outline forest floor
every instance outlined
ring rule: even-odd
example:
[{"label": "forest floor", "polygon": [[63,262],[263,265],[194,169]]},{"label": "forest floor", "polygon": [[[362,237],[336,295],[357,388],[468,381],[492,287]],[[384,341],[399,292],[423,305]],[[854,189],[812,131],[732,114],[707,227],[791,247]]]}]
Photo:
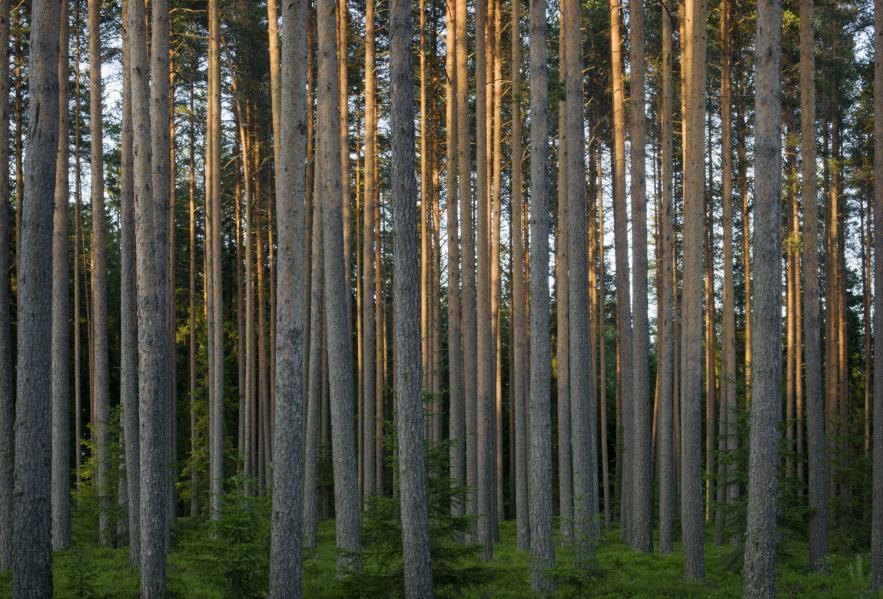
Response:
[{"label": "forest floor", "polygon": [[[683,557],[679,550],[668,556],[636,554],[620,541],[617,531],[603,537],[595,563],[590,572],[567,563],[566,554],[559,559],[558,588],[552,597],[679,597],[696,598],[741,596],[740,550],[734,546],[718,547],[706,538],[705,554],[707,575],[704,583],[684,583],[682,575]],[[129,565],[127,548],[101,548],[90,542],[79,542],[72,549],[55,553],[54,561],[54,596],[65,598],[134,598],[138,596],[137,571]],[[812,574],[806,565],[808,552],[805,543],[787,540],[780,552],[778,567],[778,590],[781,597],[871,597],[867,554],[831,555],[829,576]],[[218,572],[216,558],[201,551],[199,543],[187,542],[197,533],[183,524],[176,533],[175,546],[169,555],[167,569],[169,598],[217,599],[243,596],[243,592],[231,593],[229,580]],[[501,528],[501,542],[496,545],[494,558],[473,586],[467,589],[438,589],[440,596],[471,598],[512,598],[531,597],[528,553],[515,549],[515,524],[507,521]],[[335,579],[334,521],[326,521],[320,524],[318,548],[305,550],[304,557],[303,597],[308,598],[341,597],[354,596],[353,591],[345,591]],[[12,597],[10,575],[0,574],[0,598]],[[254,568],[260,569],[262,560],[257,557]],[[370,599],[382,599],[373,592]]]}]

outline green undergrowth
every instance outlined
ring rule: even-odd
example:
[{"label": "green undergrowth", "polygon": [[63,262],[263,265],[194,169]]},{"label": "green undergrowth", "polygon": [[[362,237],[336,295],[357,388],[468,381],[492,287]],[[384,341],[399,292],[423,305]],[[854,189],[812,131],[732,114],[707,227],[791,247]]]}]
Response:
[{"label": "green undergrowth", "polygon": [[[683,558],[678,546],[670,556],[636,554],[620,541],[618,531],[603,536],[596,559],[590,565],[578,564],[569,552],[556,544],[558,563],[551,575],[559,584],[552,597],[644,597],[727,598],[740,596],[741,587],[739,549],[731,546],[717,547],[707,538],[705,551],[706,579],[704,583],[685,583],[682,576]],[[259,571],[266,557],[246,556],[240,566],[218,563],[220,559],[239,559],[218,553],[219,549],[206,540],[208,529],[182,519],[176,529],[167,568],[169,598],[222,599],[229,597],[265,597],[267,588],[249,588],[248,584],[266,584]],[[55,596],[63,598],[134,598],[138,596],[137,570],[129,565],[127,548],[101,548],[90,539],[76,542],[73,548],[55,553],[53,562]],[[805,542],[786,541],[780,549],[778,563],[778,590],[781,597],[822,598],[852,598],[875,597],[870,592],[869,558],[867,554],[831,555],[829,575],[813,574],[806,565],[808,551]],[[514,523],[506,522],[500,527],[501,541],[495,546],[494,560],[482,566],[475,561],[477,581],[460,589],[447,588],[442,594],[470,599],[531,597],[529,555],[516,549]],[[337,580],[333,520],[320,523],[317,547],[304,551],[303,597],[311,598],[333,598],[366,596],[351,585]],[[235,592],[228,571],[250,570],[258,581],[246,581]],[[4,572],[0,577],[0,598],[11,597],[11,576]],[[371,592],[374,599],[399,596],[398,589],[389,588],[386,594]],[[256,531],[264,527],[255,523]]]}]

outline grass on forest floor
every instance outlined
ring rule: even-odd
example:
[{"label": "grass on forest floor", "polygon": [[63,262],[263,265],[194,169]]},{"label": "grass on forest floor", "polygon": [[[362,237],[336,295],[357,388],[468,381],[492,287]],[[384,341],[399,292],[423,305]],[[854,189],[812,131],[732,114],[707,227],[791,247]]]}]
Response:
[{"label": "grass on forest floor", "polygon": [[[706,583],[685,583],[682,576],[683,557],[680,551],[668,556],[635,554],[620,539],[617,531],[604,536],[595,562],[590,571],[579,569],[571,562],[567,552],[559,552],[558,576],[561,583],[554,597],[696,597],[740,597],[741,586],[739,550],[731,546],[718,547],[706,540]],[[54,555],[54,596],[65,598],[133,598],[138,596],[137,571],[129,565],[127,548],[104,548],[83,542],[69,550]],[[788,541],[781,547],[778,567],[778,590],[781,597],[871,597],[868,554],[830,556],[830,575],[812,574],[806,564],[808,552],[804,542]],[[169,556],[167,568],[169,598],[220,599],[229,596],[224,580],[211,565],[211,558],[192,550],[199,544],[188,543],[189,538],[197,534],[185,520],[176,532],[175,546]],[[506,522],[501,528],[501,538],[481,584],[459,591],[449,588],[447,593],[466,599],[531,597],[528,553],[516,549],[514,523]],[[305,550],[303,596],[307,598],[344,597],[335,575],[334,522],[326,521],[320,524],[317,549]],[[0,574],[0,598],[11,597],[10,575]],[[573,585],[574,580],[583,585],[582,590]]]}]

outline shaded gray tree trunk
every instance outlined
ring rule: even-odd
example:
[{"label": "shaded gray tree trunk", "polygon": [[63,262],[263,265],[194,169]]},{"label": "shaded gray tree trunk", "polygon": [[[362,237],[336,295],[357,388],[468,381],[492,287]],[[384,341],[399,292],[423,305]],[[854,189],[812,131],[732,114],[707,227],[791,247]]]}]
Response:
[{"label": "shaded gray tree trunk", "polygon": [[580,3],[576,0],[566,0],[563,5],[564,15],[565,70],[567,146],[567,186],[568,196],[567,235],[569,259],[568,278],[569,348],[572,466],[573,470],[574,532],[579,554],[586,559],[591,555],[599,533],[598,523],[595,518],[598,511],[595,419],[596,409],[588,303],[587,241],[586,190],[585,176],[582,57],[580,37],[581,19]]},{"label": "shaded gray tree trunk", "polygon": [[145,598],[163,597],[165,587],[165,512],[167,504],[164,484],[167,479],[165,466],[166,454],[162,443],[166,428],[164,402],[167,385],[164,377],[165,357],[164,295],[159,280],[166,263],[158,246],[156,231],[157,217],[155,207],[157,197],[164,203],[166,196],[155,196],[152,177],[151,134],[147,48],[144,5],[143,0],[129,0],[128,15],[130,54],[129,58],[132,113],[135,204],[135,235],[137,268],[139,424],[141,540],[140,544],[141,596]]},{"label": "shaded gray tree trunk", "polygon": [[[12,566],[13,553],[14,523],[13,493],[14,453],[15,434],[14,429],[14,398],[10,304],[10,280],[11,252],[9,224],[9,201],[1,201],[0,206],[0,571],[9,570]],[[0,164],[9,164],[9,58],[5,56],[0,62]],[[0,197],[9,198],[9,168],[2,168],[0,172]],[[0,47],[6,48],[9,44],[9,18],[0,18]],[[9,0],[0,0],[0,15],[9,15]]]},{"label": "shaded gray tree trunk", "polygon": [[685,579],[704,579],[704,535],[701,420],[702,406],[702,364],[703,226],[705,209],[704,150],[706,41],[706,0],[686,0],[684,7],[684,36],[682,66],[685,87],[684,134],[684,256],[682,300],[681,401],[681,523],[685,558]]},{"label": "shaded gray tree trunk", "polygon": [[476,313],[477,352],[476,356],[477,386],[475,405],[477,412],[477,463],[476,540],[481,546],[481,558],[489,561],[493,554],[493,541],[495,497],[494,432],[494,366],[490,279],[490,224],[488,182],[488,166],[487,87],[484,83],[487,75],[487,60],[485,40],[487,20],[487,0],[477,0],[475,12],[476,43],[475,47],[476,117],[476,269],[477,296]]},{"label": "shaded gray tree trunk", "polygon": [[304,373],[303,369],[304,325],[305,255],[303,251],[305,196],[306,116],[306,34],[308,1],[299,0],[284,3],[282,26],[282,67],[280,80],[279,156],[276,165],[276,197],[278,221],[278,272],[276,306],[275,398],[272,485],[272,514],[270,595],[277,598],[300,597],[304,459]]},{"label": "shaded gray tree trunk", "polygon": [[471,159],[471,144],[468,94],[469,84],[467,62],[469,50],[466,0],[456,0],[456,13],[455,22],[457,41],[456,61],[458,166],[459,172],[459,197],[461,222],[461,253],[462,281],[461,300],[463,363],[463,394],[465,429],[464,437],[466,449],[466,483],[470,488],[467,501],[466,514],[476,516],[477,462],[477,437],[476,306],[475,241],[472,216]]},{"label": "shaded gray tree trunk", "polygon": [[528,364],[524,270],[524,206],[522,192],[522,134],[521,109],[522,93],[521,89],[522,45],[520,29],[520,0],[513,0],[511,18],[512,117],[511,192],[512,214],[512,317],[513,385],[509,409],[514,411],[515,447],[515,489],[517,544],[519,549],[526,550],[530,548],[529,503],[528,494],[528,459],[527,379],[530,375]]},{"label": "shaded gray tree trunk", "polygon": [[[874,35],[874,173],[875,177],[874,192],[874,284],[875,288],[874,303],[875,322],[874,339],[874,373],[882,373],[873,377],[874,391],[872,414],[873,418],[873,496],[872,519],[872,561],[871,566],[872,588],[876,591],[883,587],[883,331],[880,326],[883,318],[883,0],[875,0],[874,7],[875,18]],[[810,437],[810,451],[814,441]]]},{"label": "shaded gray tree trunk", "polygon": [[[171,491],[170,436],[168,416],[174,408],[169,381],[173,375],[170,352],[171,343],[169,325],[169,278],[168,273],[169,233],[170,147],[169,115],[170,111],[169,72],[169,0],[151,0],[150,51],[151,70],[150,105],[153,191],[158,268],[157,283],[160,287],[159,308],[161,353],[163,360],[161,369],[166,387],[161,396],[164,416],[166,421],[159,438],[164,477],[160,481],[162,497],[167,501]],[[168,549],[168,523],[167,518],[164,522],[164,547]]]},{"label": "shaded gray tree trunk", "polygon": [[618,343],[619,372],[617,393],[621,406],[622,445],[617,449],[622,454],[620,479],[620,521],[624,540],[630,540],[631,504],[633,497],[632,487],[633,423],[633,355],[631,302],[628,245],[628,216],[626,207],[625,132],[624,95],[620,6],[618,2],[610,0],[611,33],[611,56],[614,135],[613,158],[613,196],[616,305],[617,309],[616,328]]},{"label": "shaded gray tree trunk", "polygon": [[317,531],[319,506],[318,483],[319,436],[321,423],[321,411],[323,380],[322,362],[324,321],[323,288],[323,260],[322,251],[323,243],[321,205],[314,203],[311,241],[312,247],[310,317],[310,347],[307,397],[308,397],[306,434],[304,487],[304,547],[315,547],[317,540]]},{"label": "shaded gray tree trunk", "polygon": [[120,310],[121,318],[120,397],[123,413],[123,432],[125,440],[125,460],[127,491],[129,550],[130,561],[134,565],[140,562],[140,496],[138,367],[136,238],[133,143],[133,123],[130,69],[131,54],[127,20],[128,4],[126,0],[123,7],[123,93],[121,147],[120,198]]},{"label": "shaded gray tree trunk", "polygon": [[[800,0],[800,90],[802,185],[804,217],[802,268],[804,275],[804,329],[806,392],[808,473],[810,564],[817,571],[826,569],[828,481],[824,404],[820,334],[819,262],[818,245],[818,196],[816,136],[816,120],[813,0]],[[883,356],[879,350],[875,355]],[[882,296],[878,292],[874,298]]]},{"label": "shaded gray tree trunk", "polygon": [[413,72],[410,49],[412,26],[408,0],[392,0],[390,7],[390,59],[392,166],[391,190],[394,215],[394,356],[397,399],[397,417],[402,535],[404,562],[405,596],[412,599],[428,599],[433,596],[427,504],[427,483],[420,350],[420,293],[419,289],[417,184],[415,176],[415,139],[413,105]]},{"label": "shaded gray tree trunk", "polygon": [[659,483],[659,548],[660,553],[671,553],[673,549],[673,519],[675,507],[675,488],[673,428],[673,369],[678,366],[674,363],[674,331],[673,308],[674,300],[673,257],[674,245],[672,220],[673,202],[672,83],[672,38],[671,17],[673,1],[664,0],[661,9],[662,37],[662,89],[660,110],[662,215],[662,239],[660,257],[662,271],[660,297],[658,301],[662,302],[662,318],[659,328],[657,346],[657,358],[660,386],[657,442],[658,446],[657,468]]},{"label": "shaded gray tree trunk", "polygon": [[53,550],[67,549],[71,542],[70,452],[70,309],[69,286],[70,273],[69,260],[69,142],[68,103],[69,58],[68,39],[69,32],[68,17],[68,2],[62,2],[60,19],[58,79],[59,83],[59,117],[55,188],[52,257],[53,272],[52,279],[52,352],[51,375],[52,478],[51,486],[52,500],[52,512]]},{"label": "shaded gray tree trunk", "polygon": [[[348,283],[345,274],[341,196],[340,121],[338,94],[336,15],[337,3],[332,0],[320,0],[317,10],[318,72],[317,97],[319,130],[317,160],[326,171],[324,176],[319,178],[321,185],[318,201],[322,202],[325,291],[324,295],[327,331],[331,417],[337,548],[355,555],[360,551],[360,533],[354,426],[354,390],[349,316],[347,310]],[[338,575],[342,576],[359,565],[352,555],[341,555],[338,559]]]},{"label": "shaded gray tree trunk", "polygon": [[551,590],[553,586],[547,572],[554,562],[554,550],[552,538],[552,468],[550,396],[551,354],[549,335],[549,297],[548,292],[550,208],[549,186],[548,77],[547,23],[546,18],[547,4],[545,0],[530,0],[529,12],[530,66],[530,118],[531,126],[530,149],[530,238],[530,336],[530,401],[529,424],[530,429],[529,488],[532,587],[539,592]]},{"label": "shaded gray tree trunk", "polygon": [[633,324],[633,388],[632,407],[633,417],[632,458],[631,545],[635,550],[649,552],[652,548],[652,449],[651,445],[652,411],[649,384],[649,333],[647,291],[648,284],[647,265],[647,214],[645,153],[646,135],[645,100],[644,9],[642,0],[631,0],[629,10],[631,26],[630,61],[631,155],[631,177]]},{"label": "shaded gray tree trunk", "polygon": [[781,38],[782,8],[780,0],[759,0],[757,7],[756,67],[755,208],[755,223],[752,244],[754,260],[752,326],[753,385],[750,412],[750,434],[747,527],[743,576],[743,597],[776,597],[777,489],[781,411],[781,289],[782,249],[780,216],[781,158],[780,112],[781,108]]},{"label": "shaded gray tree trunk", "polygon": [[[569,287],[568,276],[569,264],[568,229],[567,148],[566,101],[562,98],[558,103],[558,120],[559,134],[556,245],[555,261],[556,275],[555,279],[556,305],[555,313],[556,321],[556,378],[557,448],[559,516],[559,533],[563,543],[568,543],[573,534],[573,482],[571,432],[571,412],[569,326]],[[559,55],[562,61],[567,57],[563,41],[563,17],[559,17]]]},{"label": "shaded gray tree trunk", "polygon": [[722,541],[730,504],[738,498],[739,490],[734,452],[738,447],[736,377],[736,331],[735,318],[732,193],[732,134],[731,113],[732,93],[731,4],[729,0],[725,0],[720,7],[721,53],[721,114],[723,237],[723,323],[721,357],[721,413],[720,448],[726,450],[719,452],[719,486],[718,497],[728,506],[719,505],[716,510],[715,538],[718,543]]},{"label": "shaded gray tree trunk", "polygon": [[224,437],[223,408],[224,393],[223,342],[223,314],[221,280],[222,276],[221,223],[221,134],[220,27],[219,0],[209,0],[209,56],[208,77],[210,89],[208,99],[209,106],[208,133],[210,149],[210,163],[207,167],[208,176],[210,214],[206,214],[206,220],[211,222],[210,228],[211,234],[207,236],[211,257],[209,278],[210,284],[209,290],[211,315],[209,321],[212,325],[207,329],[211,339],[209,346],[212,355],[209,382],[209,448],[210,512],[212,518],[219,518],[223,491]]},{"label": "shaded gray tree trunk", "polygon": [[35,0],[31,6],[29,72],[30,113],[40,118],[29,118],[26,151],[23,165],[24,191],[22,210],[21,253],[18,257],[18,340],[16,374],[16,396],[14,495],[13,596],[24,598],[39,598],[52,596],[52,572],[50,494],[50,438],[49,415],[50,381],[46,374],[51,364],[51,347],[47,342],[51,334],[51,323],[53,207],[58,131],[58,109],[59,11],[56,3],[44,0]]}]

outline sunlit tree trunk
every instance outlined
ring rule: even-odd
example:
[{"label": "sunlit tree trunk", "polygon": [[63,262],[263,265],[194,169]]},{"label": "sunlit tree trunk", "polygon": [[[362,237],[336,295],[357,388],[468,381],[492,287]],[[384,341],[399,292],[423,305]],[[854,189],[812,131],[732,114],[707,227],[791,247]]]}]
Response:
[{"label": "sunlit tree trunk", "polygon": [[492,221],[491,226],[491,297],[492,329],[494,352],[494,385],[495,439],[494,443],[496,483],[496,494],[494,528],[494,539],[499,542],[499,524],[504,519],[503,498],[503,405],[501,328],[502,324],[501,302],[502,288],[500,254],[501,250],[502,200],[501,184],[502,180],[502,87],[503,83],[502,66],[502,0],[490,0],[493,8],[493,71],[488,67],[488,75],[493,79],[493,112],[491,178]]},{"label": "sunlit tree trunk", "polygon": [[614,138],[613,157],[613,193],[616,289],[618,356],[620,373],[617,388],[621,404],[623,444],[617,450],[623,454],[622,462],[620,494],[620,521],[624,540],[630,540],[633,492],[632,481],[633,468],[632,464],[633,414],[633,354],[628,239],[628,215],[626,211],[625,156],[625,126],[620,5],[612,0],[610,4],[611,34],[611,58]]},{"label": "sunlit tree trunk", "polygon": [[[458,222],[458,179],[460,151],[458,137],[461,128],[459,122],[464,117],[459,114],[458,101],[459,87],[458,83],[459,27],[457,23],[456,0],[447,0],[445,15],[446,20],[445,65],[447,74],[446,81],[446,126],[447,138],[446,153],[447,221],[448,285],[447,289],[448,321],[448,381],[450,422],[449,426],[450,452],[450,472],[453,485],[461,486],[466,484],[466,468],[465,411],[462,374],[463,370],[461,340],[461,303],[459,286],[460,280],[460,256]],[[465,507],[461,501],[453,501],[451,507],[453,516],[462,516],[465,512]]]},{"label": "sunlit tree trunk", "polygon": [[375,166],[377,159],[375,154],[377,118],[376,110],[375,35],[375,0],[366,0],[365,73],[365,172],[362,247],[362,359],[363,387],[362,392],[364,411],[363,433],[364,437],[363,458],[364,467],[363,482],[365,494],[373,493],[377,487],[375,455],[375,443],[376,363],[374,350],[376,339],[374,269],[374,224],[376,207],[374,201],[376,191]]},{"label": "sunlit tree trunk", "polygon": [[108,349],[106,264],[103,162],[101,54],[99,24],[100,1],[90,0],[88,4],[90,116],[91,228],[92,342],[93,400],[95,408],[93,424],[97,442],[96,481],[99,498],[99,535],[101,544],[106,545],[110,544],[110,525],[108,511],[113,490],[109,486],[110,466],[109,445],[109,362]]}]

